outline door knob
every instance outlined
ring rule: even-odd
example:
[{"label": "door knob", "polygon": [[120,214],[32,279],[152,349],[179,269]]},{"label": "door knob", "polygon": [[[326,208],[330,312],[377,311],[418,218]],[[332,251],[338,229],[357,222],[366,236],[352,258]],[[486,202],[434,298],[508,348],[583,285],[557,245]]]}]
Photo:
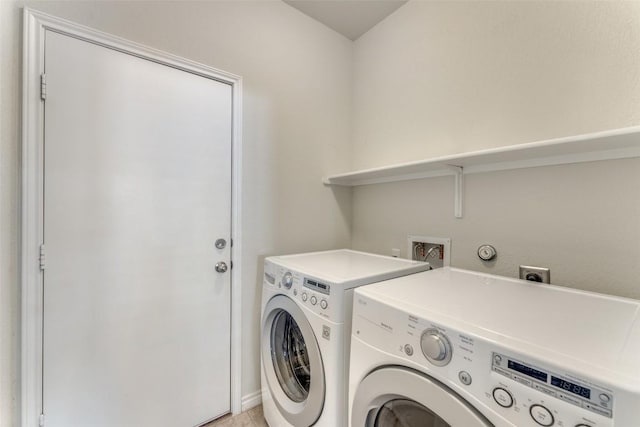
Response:
[{"label": "door knob", "polygon": [[228,269],[228,267],[226,263],[221,261],[221,262],[216,263],[215,268],[215,270],[219,273],[225,273]]}]

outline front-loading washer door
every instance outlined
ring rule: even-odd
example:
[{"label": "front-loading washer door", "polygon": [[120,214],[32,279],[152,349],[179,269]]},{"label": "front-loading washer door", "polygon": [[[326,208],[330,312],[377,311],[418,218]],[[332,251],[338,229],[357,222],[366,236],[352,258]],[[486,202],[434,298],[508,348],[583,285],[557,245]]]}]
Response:
[{"label": "front-loading washer door", "polygon": [[303,311],[293,300],[283,295],[277,295],[268,302],[264,311],[262,328],[262,362],[270,393],[281,414],[288,422],[297,427],[310,426],[316,422],[322,412],[325,393],[325,377],[320,350],[313,330]]},{"label": "front-loading washer door", "polygon": [[353,427],[493,427],[491,423],[473,407],[445,385],[423,374],[404,367],[391,366],[376,370],[366,376],[357,388],[353,403],[351,419]]}]

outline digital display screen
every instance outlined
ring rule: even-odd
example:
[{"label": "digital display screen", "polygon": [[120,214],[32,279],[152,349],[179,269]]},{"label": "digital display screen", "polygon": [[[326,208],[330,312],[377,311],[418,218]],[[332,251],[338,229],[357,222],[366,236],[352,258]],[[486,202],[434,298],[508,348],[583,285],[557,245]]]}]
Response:
[{"label": "digital display screen", "polygon": [[559,388],[582,397],[586,399],[590,399],[591,390],[587,388],[554,376],[551,376],[551,385]]},{"label": "digital display screen", "polygon": [[548,377],[547,373],[540,371],[522,364],[509,360],[508,363],[508,368],[538,380],[546,383]]},{"label": "digital display screen", "polygon": [[315,281],[308,278],[304,278],[304,286],[305,286],[314,290],[320,292],[324,294],[329,295],[330,291],[330,285]]}]

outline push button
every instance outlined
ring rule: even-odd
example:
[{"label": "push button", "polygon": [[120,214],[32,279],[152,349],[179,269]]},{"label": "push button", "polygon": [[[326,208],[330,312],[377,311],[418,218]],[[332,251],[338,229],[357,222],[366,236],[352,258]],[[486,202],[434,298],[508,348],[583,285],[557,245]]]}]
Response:
[{"label": "push button", "polygon": [[554,418],[550,411],[545,407],[541,405],[535,404],[530,407],[530,414],[534,421],[538,424],[542,426],[547,427],[554,425]]},{"label": "push button", "polygon": [[325,339],[330,340],[330,327],[325,325],[323,325],[322,333],[322,337]]},{"label": "push button", "polygon": [[304,301],[302,302],[306,302],[308,298],[308,296],[306,292],[303,292],[301,296],[301,299]]},{"label": "push button", "polygon": [[522,384],[530,387],[532,386],[532,382],[530,380],[523,378],[520,377],[516,375],[514,375],[512,376],[513,380],[514,380]]},{"label": "push button", "polygon": [[509,408],[513,406],[513,399],[511,395],[508,391],[500,387],[498,387],[493,390],[493,397],[496,402],[501,406],[505,408]]},{"label": "push button", "polygon": [[323,300],[320,301],[320,305],[322,309],[326,309],[328,306],[328,305],[327,301],[323,299]]},{"label": "push button", "polygon": [[470,385],[472,382],[472,378],[470,374],[468,372],[464,371],[460,371],[458,375],[460,382],[465,385]]},{"label": "push button", "polygon": [[414,352],[413,347],[409,344],[405,344],[404,349],[405,354],[408,356],[412,356]]},{"label": "push button", "polygon": [[317,298],[315,296],[311,296],[310,301],[312,305],[316,305],[317,303]]}]

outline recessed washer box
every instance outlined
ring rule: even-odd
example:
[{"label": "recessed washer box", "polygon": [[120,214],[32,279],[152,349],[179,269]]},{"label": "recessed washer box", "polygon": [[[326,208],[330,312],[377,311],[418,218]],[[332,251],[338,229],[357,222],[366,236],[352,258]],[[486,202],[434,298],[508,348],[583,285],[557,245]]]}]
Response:
[{"label": "recessed washer box", "polygon": [[415,235],[408,235],[408,241],[407,258],[413,260],[428,262],[433,269],[450,266],[450,257],[451,239],[447,238]]}]

